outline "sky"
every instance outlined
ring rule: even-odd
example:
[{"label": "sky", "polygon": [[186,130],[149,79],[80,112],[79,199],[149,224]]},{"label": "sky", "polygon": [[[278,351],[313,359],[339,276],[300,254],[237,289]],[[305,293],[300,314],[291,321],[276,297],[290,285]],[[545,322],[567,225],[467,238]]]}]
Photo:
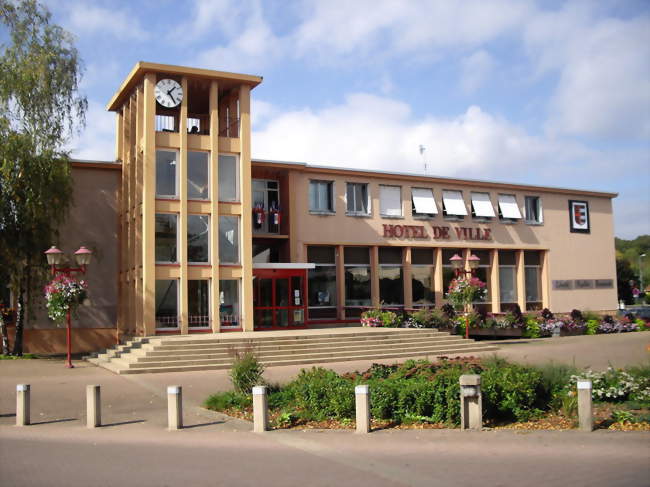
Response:
[{"label": "sky", "polygon": [[135,0],[44,0],[57,23],[73,34],[86,68],[81,88],[90,101],[85,131],[69,143],[73,157],[104,160],[114,159],[115,119],[104,106],[138,60],[262,75],[265,81],[252,91],[252,157],[323,165],[419,173],[434,175],[619,192],[614,202],[616,235],[626,239],[650,233],[650,2],[646,0],[540,1],[518,0],[275,0]]}]

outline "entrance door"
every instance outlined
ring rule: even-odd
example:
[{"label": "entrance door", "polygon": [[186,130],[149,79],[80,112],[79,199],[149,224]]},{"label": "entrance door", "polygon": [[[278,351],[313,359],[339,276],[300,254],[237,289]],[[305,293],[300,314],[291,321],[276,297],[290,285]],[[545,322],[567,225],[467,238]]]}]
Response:
[{"label": "entrance door", "polygon": [[304,269],[254,269],[254,308],[255,316],[254,329],[259,330],[305,328],[306,305],[305,298],[306,273]]}]

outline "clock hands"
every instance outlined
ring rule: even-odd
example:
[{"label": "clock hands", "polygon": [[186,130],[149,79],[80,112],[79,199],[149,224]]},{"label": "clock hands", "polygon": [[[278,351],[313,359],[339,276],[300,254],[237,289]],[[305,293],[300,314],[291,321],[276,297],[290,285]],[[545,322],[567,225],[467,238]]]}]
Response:
[{"label": "clock hands", "polygon": [[172,93],[175,89],[177,87],[173,87],[169,90],[167,90],[167,93],[170,98],[175,105],[176,103],[176,101],[173,96]]}]

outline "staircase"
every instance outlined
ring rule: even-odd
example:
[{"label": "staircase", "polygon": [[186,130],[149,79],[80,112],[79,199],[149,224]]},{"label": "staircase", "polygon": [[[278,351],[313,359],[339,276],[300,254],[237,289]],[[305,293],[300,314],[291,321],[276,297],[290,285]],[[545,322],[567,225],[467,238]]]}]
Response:
[{"label": "staircase", "polygon": [[483,344],[433,329],[342,328],[338,329],[253,332],[197,335],[140,337],[96,355],[87,357],[87,361],[119,374],[170,372],[229,369],[233,360],[233,352],[251,350],[265,366],[274,366],[362,360],[373,360],[447,355],[498,350],[495,346]]}]

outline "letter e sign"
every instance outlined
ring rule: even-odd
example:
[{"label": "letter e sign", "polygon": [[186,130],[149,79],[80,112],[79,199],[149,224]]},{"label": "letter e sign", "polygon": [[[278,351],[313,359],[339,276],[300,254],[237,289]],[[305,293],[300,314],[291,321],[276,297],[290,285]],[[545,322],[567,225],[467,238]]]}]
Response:
[{"label": "letter e sign", "polygon": [[574,233],[590,233],[590,223],[589,206],[587,201],[569,200],[570,231]]}]

